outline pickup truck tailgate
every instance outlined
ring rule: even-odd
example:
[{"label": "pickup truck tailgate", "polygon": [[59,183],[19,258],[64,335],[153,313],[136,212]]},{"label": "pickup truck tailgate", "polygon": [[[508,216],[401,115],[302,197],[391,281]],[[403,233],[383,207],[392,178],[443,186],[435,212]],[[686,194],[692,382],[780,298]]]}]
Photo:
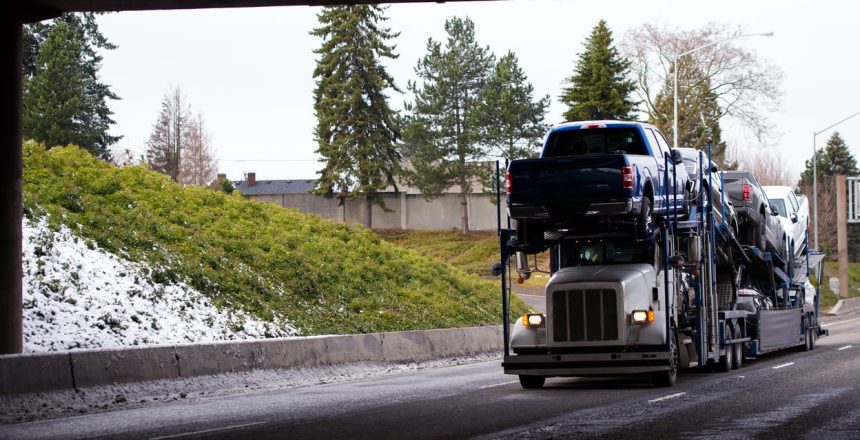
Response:
[{"label": "pickup truck tailgate", "polygon": [[517,160],[510,163],[511,190],[508,200],[509,204],[526,204],[533,205],[558,202],[607,201],[618,198],[629,197],[633,191],[622,189],[621,167],[627,165],[623,155],[586,155],[584,156]]}]

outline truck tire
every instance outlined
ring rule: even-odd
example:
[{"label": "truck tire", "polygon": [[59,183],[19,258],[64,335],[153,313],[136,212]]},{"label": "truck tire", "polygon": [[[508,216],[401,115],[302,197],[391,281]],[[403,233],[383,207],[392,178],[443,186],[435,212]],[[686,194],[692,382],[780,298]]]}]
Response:
[{"label": "truck tire", "polygon": [[653,201],[649,195],[645,195],[642,200],[642,205],[640,211],[638,230],[641,239],[645,239],[651,237],[654,231],[653,206]]},{"label": "truck tire", "polygon": [[519,375],[519,380],[522,387],[526,389],[539,389],[543,387],[545,383],[546,377],[542,376],[524,375]]},{"label": "truck tire", "polygon": [[814,330],[811,328],[810,321],[807,317],[804,321],[804,335],[805,343],[804,341],[803,351],[807,352],[814,350],[814,343],[813,336]]},{"label": "truck tire", "polygon": [[[721,356],[718,365],[718,371],[723,372],[730,372],[734,364],[734,349],[733,344],[730,346],[725,346],[725,354]],[[729,339],[733,339],[733,333],[730,327],[727,330]]]},{"label": "truck tire", "polygon": [[733,364],[733,369],[740,369],[743,364],[745,353],[744,347],[744,343],[740,342],[733,344],[734,351],[733,358],[734,363]]},{"label": "truck tire", "polygon": [[674,338],[672,338],[672,354],[670,358],[670,366],[669,370],[655,373],[652,374],[652,381],[656,387],[671,387],[675,385],[678,373],[680,362],[680,353],[678,344],[674,342]]}]

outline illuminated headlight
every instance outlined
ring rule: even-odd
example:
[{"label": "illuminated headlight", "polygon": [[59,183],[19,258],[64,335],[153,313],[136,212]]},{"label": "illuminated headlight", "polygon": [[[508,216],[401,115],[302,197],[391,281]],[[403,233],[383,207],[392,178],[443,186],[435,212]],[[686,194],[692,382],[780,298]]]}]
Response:
[{"label": "illuminated headlight", "polygon": [[537,313],[527,313],[522,316],[522,321],[524,326],[531,327],[542,327],[544,323],[544,315]]},{"label": "illuminated headlight", "polygon": [[634,324],[644,324],[649,323],[654,321],[654,310],[634,310],[630,315],[631,322]]}]

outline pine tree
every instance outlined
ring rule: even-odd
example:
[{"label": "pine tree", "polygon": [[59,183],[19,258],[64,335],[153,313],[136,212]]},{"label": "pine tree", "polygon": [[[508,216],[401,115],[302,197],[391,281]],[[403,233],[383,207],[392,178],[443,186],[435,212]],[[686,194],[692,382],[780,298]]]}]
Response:
[{"label": "pine tree", "polygon": [[[841,135],[836,131],[828,139],[824,148],[819,148],[817,156],[818,185],[834,183],[834,176],[838,175],[855,176],[860,174],[856,160]],[[806,161],[806,169],[802,172],[798,187],[801,192],[812,188],[813,164],[812,158]]]},{"label": "pine tree", "polygon": [[[106,104],[108,99],[119,99],[106,84],[99,81],[97,76],[102,58],[96,49],[115,49],[100,32],[93,13],[73,14],[68,12],[52,22],[25,25],[23,69],[25,86],[24,95],[24,136],[44,142],[49,146],[74,143],[103,158],[109,158],[110,154],[108,147],[118,141],[121,137],[108,134],[108,129],[114,122],[111,118],[112,113]],[[56,90],[62,86],[66,90]]]},{"label": "pine tree", "polygon": [[584,51],[580,54],[573,75],[566,79],[571,86],[564,88],[560,101],[568,107],[563,116],[567,121],[598,119],[613,119],[628,120],[635,119],[636,103],[629,97],[635,89],[635,82],[630,79],[630,61],[622,57],[613,44],[612,32],[607,26],[605,20],[600,20],[586,41]]},{"label": "pine tree", "polygon": [[410,112],[404,132],[404,143],[413,167],[406,175],[410,183],[422,191],[425,198],[430,200],[439,196],[444,191],[458,185],[461,197],[461,228],[465,233],[469,230],[468,198],[471,193],[474,179],[486,175],[487,169],[475,161],[485,159],[486,149],[480,138],[479,104],[483,87],[492,71],[495,59],[488,47],[480,47],[475,40],[474,23],[469,19],[456,17],[445,21],[447,40],[444,49],[440,42],[428,39],[426,54],[418,63],[414,71],[423,83],[409,82],[408,89],[415,94],[415,102],[406,108]]},{"label": "pine tree", "polygon": [[375,5],[327,6],[317,15],[321,26],[311,31],[312,35],[322,38],[322,46],[314,51],[320,56],[313,74],[316,81],[314,109],[318,121],[315,130],[315,136],[324,167],[318,173],[317,193],[339,197],[342,201],[362,195],[366,198],[367,224],[371,225],[372,203],[384,207],[380,192],[389,186],[397,187],[394,178],[399,169],[401,156],[396,141],[398,134],[398,115],[389,107],[386,89],[400,91],[381,63],[381,58],[396,59],[395,46],[385,43],[400,35],[378,25],[388,19],[384,15],[385,9]]},{"label": "pine tree", "polygon": [[533,157],[539,142],[549,128],[544,119],[550,103],[549,95],[535,101],[533,97],[534,87],[529,83],[524,71],[519,67],[516,55],[511,51],[499,59],[481,94],[481,98],[478,104],[477,116],[482,142],[491,149],[491,155],[510,160]]},{"label": "pine tree", "polygon": [[[837,247],[836,224],[837,220],[835,175],[857,176],[860,172],[856,159],[851,152],[843,137],[838,132],[834,132],[827,141],[823,148],[819,148],[817,156],[819,221],[819,232],[820,248],[835,257]],[[806,162],[806,168],[801,175],[798,185],[798,189],[807,195],[810,206],[810,215],[813,215],[813,164],[812,158]],[[848,243],[849,257],[851,261],[857,261],[860,257],[860,226],[852,224],[848,224]],[[813,221],[810,216],[810,233],[812,236]]]}]

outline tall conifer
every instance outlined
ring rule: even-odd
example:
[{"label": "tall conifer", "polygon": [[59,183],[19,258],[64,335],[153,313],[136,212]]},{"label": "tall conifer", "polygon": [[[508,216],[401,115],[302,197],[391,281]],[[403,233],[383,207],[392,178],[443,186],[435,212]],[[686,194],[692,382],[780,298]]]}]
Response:
[{"label": "tall conifer", "polygon": [[407,107],[410,112],[404,132],[405,147],[414,169],[407,174],[410,183],[420,189],[426,199],[436,198],[450,188],[457,186],[461,197],[461,229],[467,233],[469,229],[468,199],[473,189],[473,180],[487,173],[487,169],[476,162],[486,157],[486,147],[480,138],[479,106],[481,93],[494,66],[494,57],[488,47],[482,47],[476,42],[474,24],[470,19],[456,17],[445,21],[447,40],[443,48],[443,43],[428,39],[426,54],[418,63],[414,71],[423,83],[409,83],[408,89],[415,94],[414,104]]},{"label": "tall conifer", "polygon": [[566,79],[571,85],[563,89],[560,101],[568,107],[563,116],[567,120],[613,119],[628,120],[635,118],[636,103],[629,97],[635,89],[635,82],[629,79],[630,61],[621,56],[613,44],[612,32],[607,26],[605,20],[600,20],[586,41],[584,51],[580,54],[573,75]]},{"label": "tall conifer", "polygon": [[384,9],[376,5],[327,6],[317,15],[321,26],[310,33],[322,39],[322,45],[314,52],[320,56],[313,74],[316,81],[314,109],[318,121],[315,130],[315,136],[324,167],[318,173],[317,193],[339,197],[342,201],[360,196],[366,197],[366,221],[370,227],[372,203],[385,207],[379,192],[390,186],[396,187],[394,177],[399,169],[401,156],[396,141],[398,134],[398,115],[389,106],[386,90],[400,91],[380,61],[384,58],[396,59],[395,46],[386,43],[399,35],[379,24],[387,20]]}]

